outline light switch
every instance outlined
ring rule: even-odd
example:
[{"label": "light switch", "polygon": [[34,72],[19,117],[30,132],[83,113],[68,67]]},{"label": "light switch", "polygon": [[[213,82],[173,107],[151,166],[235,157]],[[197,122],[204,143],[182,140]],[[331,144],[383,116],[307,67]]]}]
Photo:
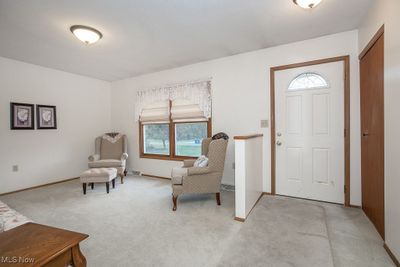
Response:
[{"label": "light switch", "polygon": [[269,126],[269,121],[267,120],[261,120],[261,128],[268,128]]}]

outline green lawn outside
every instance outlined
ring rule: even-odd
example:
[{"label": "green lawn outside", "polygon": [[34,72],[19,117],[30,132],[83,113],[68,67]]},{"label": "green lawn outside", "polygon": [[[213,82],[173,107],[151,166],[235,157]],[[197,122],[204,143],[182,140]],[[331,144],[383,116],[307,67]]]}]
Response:
[{"label": "green lawn outside", "polygon": [[[196,157],[200,156],[201,152],[201,144],[197,144],[192,140],[180,140],[176,142],[176,154],[179,156],[191,156]],[[146,140],[147,145],[146,146],[145,153],[152,154],[168,155],[169,153],[169,144],[168,140],[165,144],[165,148],[162,141],[163,140],[156,140],[148,139],[150,140]]]}]

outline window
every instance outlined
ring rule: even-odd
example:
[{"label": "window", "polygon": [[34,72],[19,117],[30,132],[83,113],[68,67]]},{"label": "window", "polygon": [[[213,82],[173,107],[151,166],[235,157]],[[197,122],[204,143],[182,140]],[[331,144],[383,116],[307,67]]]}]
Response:
[{"label": "window", "polygon": [[299,75],[295,78],[293,79],[288,88],[289,91],[298,90],[317,89],[328,88],[329,86],[327,81],[320,75],[316,73],[311,72],[307,72]]},{"label": "window", "polygon": [[203,113],[198,106],[191,103],[185,100],[180,99],[172,101],[167,101],[168,105],[162,102],[154,104],[143,109],[141,114],[139,123],[140,131],[140,156],[143,158],[149,158],[171,160],[182,160],[188,158],[193,158],[201,156],[201,143],[203,139],[211,136],[211,120],[204,117]]},{"label": "window", "polygon": [[175,122],[171,120],[169,123],[148,123],[144,124],[139,121],[140,129],[140,156],[143,158],[150,158],[170,160],[182,160],[188,158],[193,158],[201,156],[201,143],[203,139],[211,136],[211,120],[205,121],[193,121]]},{"label": "window", "polygon": [[208,130],[208,126],[207,122],[193,122],[189,123],[175,123],[175,156],[199,157],[201,154],[201,140],[207,137]]},{"label": "window", "polygon": [[144,150],[144,154],[166,155],[170,155],[169,142],[169,124],[143,124]]}]

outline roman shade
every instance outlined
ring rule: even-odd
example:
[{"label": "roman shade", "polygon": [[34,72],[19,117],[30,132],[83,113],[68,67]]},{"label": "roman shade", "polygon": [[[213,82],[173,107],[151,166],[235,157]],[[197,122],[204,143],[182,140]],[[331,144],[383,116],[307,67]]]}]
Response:
[{"label": "roman shade", "polygon": [[[135,106],[136,109],[135,116],[136,121],[144,122],[144,123],[169,121],[170,117],[174,120],[185,120],[190,119],[199,120],[203,120],[211,118],[211,79],[210,78],[203,80],[199,80],[153,88],[153,89],[138,91]],[[171,111],[169,104],[171,101]]]},{"label": "roman shade", "polygon": [[204,114],[204,113],[200,108],[198,104],[195,104],[189,100],[185,99],[176,99],[172,101],[171,108],[171,119],[174,121],[184,121],[188,120],[192,121],[194,120],[198,121],[207,120],[207,119]]},{"label": "roman shade", "polygon": [[169,109],[169,102],[170,101],[166,100],[165,101],[161,101],[156,103],[150,104],[143,108],[140,115],[140,121],[143,123],[152,123],[159,122],[157,123],[169,122],[169,118],[170,114]]}]

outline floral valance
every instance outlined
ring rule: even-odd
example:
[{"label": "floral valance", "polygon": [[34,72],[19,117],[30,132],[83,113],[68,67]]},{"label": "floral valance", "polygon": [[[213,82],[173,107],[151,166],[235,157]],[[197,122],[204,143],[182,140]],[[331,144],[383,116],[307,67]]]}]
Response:
[{"label": "floral valance", "polygon": [[189,100],[192,104],[196,104],[204,114],[205,119],[211,118],[212,107],[211,94],[211,79],[206,79],[208,80],[193,81],[171,85],[168,85],[151,89],[143,90],[137,92],[137,97],[135,111],[135,117],[136,121],[138,121],[143,110],[147,107],[155,103],[160,103],[160,102],[169,100],[173,101],[179,99]]}]

